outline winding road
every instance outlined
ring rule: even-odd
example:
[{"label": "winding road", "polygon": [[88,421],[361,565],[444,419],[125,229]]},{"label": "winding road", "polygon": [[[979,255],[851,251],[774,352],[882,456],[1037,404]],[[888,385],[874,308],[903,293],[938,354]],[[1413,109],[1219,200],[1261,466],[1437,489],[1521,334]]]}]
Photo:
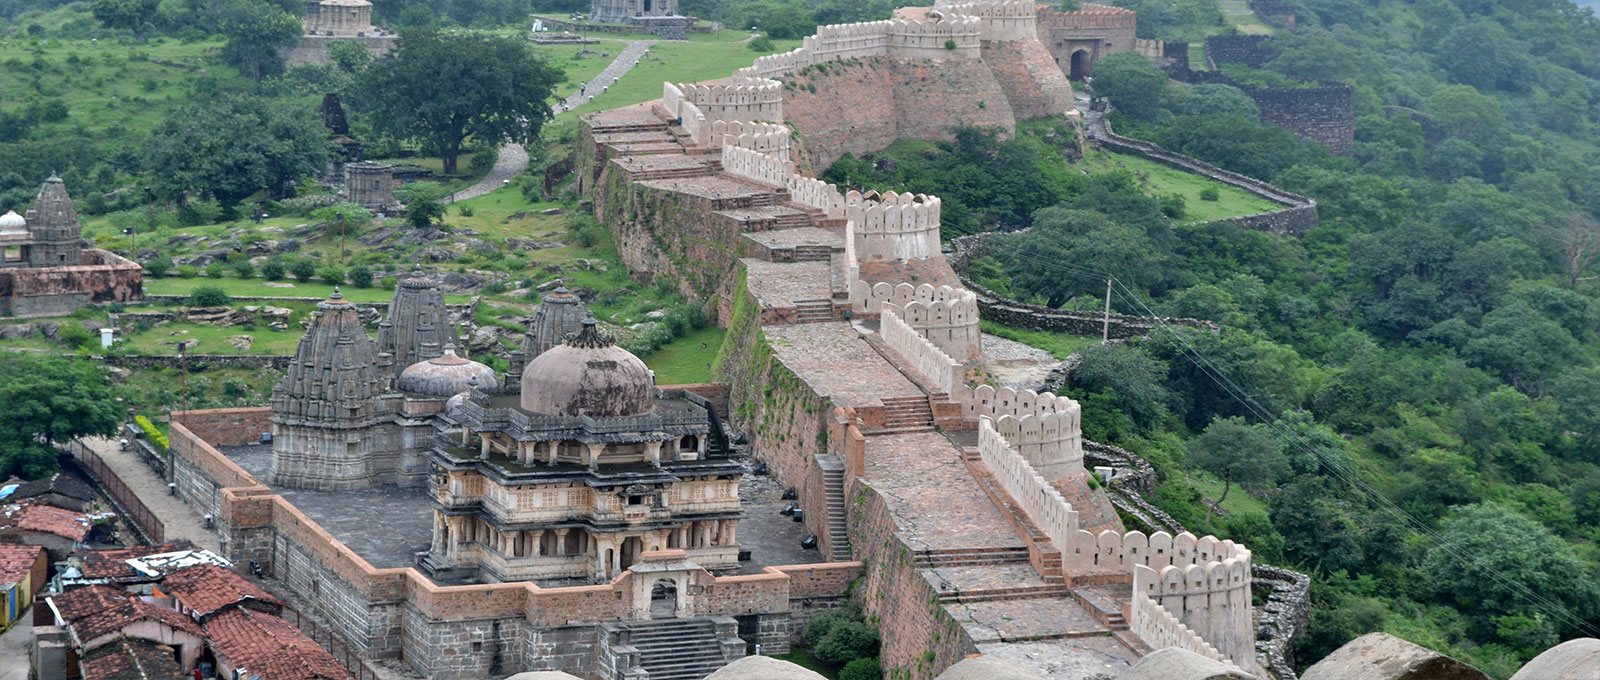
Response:
[{"label": "winding road", "polygon": [[[615,79],[619,79],[636,65],[654,41],[642,40],[628,43],[611,63],[576,93],[562,100],[556,107],[556,114],[576,108],[590,101]],[[496,163],[488,174],[472,185],[455,193],[449,198],[449,202],[458,202],[487,194],[507,184],[526,169],[529,159],[523,146],[516,144],[505,144],[499,148]]]}]

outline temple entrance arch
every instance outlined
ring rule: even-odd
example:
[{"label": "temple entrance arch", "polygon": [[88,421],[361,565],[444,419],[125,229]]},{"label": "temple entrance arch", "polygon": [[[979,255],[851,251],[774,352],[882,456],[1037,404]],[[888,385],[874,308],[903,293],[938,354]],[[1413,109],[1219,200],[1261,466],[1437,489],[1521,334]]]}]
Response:
[{"label": "temple entrance arch", "polygon": [[653,585],[651,591],[650,618],[655,619],[675,618],[680,608],[679,593],[676,582],[671,579],[659,579]]},{"label": "temple entrance arch", "polygon": [[1076,81],[1081,80],[1092,74],[1092,58],[1088,50],[1084,49],[1080,49],[1072,52],[1070,56],[1069,75],[1070,79]]}]

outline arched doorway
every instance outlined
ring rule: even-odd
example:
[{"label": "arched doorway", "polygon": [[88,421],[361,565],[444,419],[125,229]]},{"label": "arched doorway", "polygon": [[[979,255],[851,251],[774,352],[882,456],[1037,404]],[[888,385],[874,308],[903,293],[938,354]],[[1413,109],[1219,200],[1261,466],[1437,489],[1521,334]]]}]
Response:
[{"label": "arched doorway", "polygon": [[1087,50],[1077,50],[1072,53],[1070,57],[1069,78],[1074,81],[1081,80],[1092,74],[1092,62],[1090,54]]},{"label": "arched doorway", "polygon": [[661,579],[653,584],[651,593],[650,618],[657,619],[676,618],[678,610],[678,591],[675,581],[668,579]]},{"label": "arched doorway", "polygon": [[620,567],[624,570],[628,569],[637,560],[638,556],[644,549],[642,541],[639,537],[627,537],[621,545],[620,560]]}]

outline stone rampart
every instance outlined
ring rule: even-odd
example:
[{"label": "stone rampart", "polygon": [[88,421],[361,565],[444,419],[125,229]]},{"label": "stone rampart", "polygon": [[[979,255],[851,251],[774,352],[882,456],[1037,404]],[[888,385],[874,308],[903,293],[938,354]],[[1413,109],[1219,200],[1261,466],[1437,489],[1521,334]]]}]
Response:
[{"label": "stone rampart", "polygon": [[1254,68],[1260,68],[1275,55],[1263,45],[1271,36],[1234,34],[1208,36],[1205,40],[1205,47],[1208,60],[1214,65],[1229,63],[1241,64]]},{"label": "stone rampart", "polygon": [[1308,87],[1262,87],[1239,81],[1219,71],[1192,71],[1185,68],[1172,68],[1171,73],[1174,79],[1189,83],[1226,84],[1240,89],[1257,104],[1262,120],[1282,127],[1305,139],[1320,143],[1337,155],[1347,154],[1354,144],[1354,116],[1353,87],[1331,81]]},{"label": "stone rampart", "polygon": [[969,291],[956,287],[923,284],[916,286],[906,283],[891,285],[884,281],[871,285],[858,279],[851,288],[849,295],[854,313],[868,318],[889,311],[895,312],[903,321],[916,330],[952,359],[964,363],[978,358],[981,348],[981,329],[977,297]]},{"label": "stone rampart", "polygon": [[1036,3],[1032,0],[980,0],[969,2],[951,2],[940,0],[933,5],[933,10],[947,15],[977,17],[980,21],[980,36],[983,41],[1018,41],[1036,39],[1037,19]]},{"label": "stone rampart", "polygon": [[1068,545],[1081,530],[1077,513],[1061,494],[1023,455],[1013,448],[997,428],[995,421],[985,417],[979,421],[979,449],[981,460],[1006,491],[1028,514],[1038,528],[1046,534],[1057,548]]},{"label": "stone rampart", "polygon": [[747,149],[776,158],[784,162],[790,161],[791,132],[784,125],[760,122],[754,123],[726,122],[721,120],[710,123],[709,145],[716,147],[735,147]]},{"label": "stone rampart", "polygon": [[997,389],[984,385],[974,388],[963,386],[951,396],[962,406],[964,420],[986,422],[1045,479],[1051,482],[1084,478],[1085,473],[1083,442],[1081,432],[1081,407],[1076,401],[1048,393],[1039,394],[1029,390]]},{"label": "stone rampart", "polygon": [[1153,649],[1177,647],[1231,667],[1238,667],[1229,658],[1187,626],[1153,599],[1136,595],[1131,604],[1130,630]]},{"label": "stone rampart", "polygon": [[888,22],[889,50],[888,56],[901,59],[956,60],[977,60],[981,59],[980,46],[980,28],[981,20],[976,17],[957,17],[921,21],[897,19]]},{"label": "stone rampart", "polygon": [[940,250],[940,219],[942,202],[937,197],[919,194],[888,192],[883,193],[850,191],[845,198],[845,215],[856,225],[854,229],[857,255],[861,262],[880,262],[917,259],[939,256]]},{"label": "stone rampart", "polygon": [[954,360],[905,322],[893,310],[884,310],[879,321],[879,334],[887,346],[898,355],[905,363],[931,382],[938,391],[953,395],[960,387],[960,382],[964,374],[962,365]]},{"label": "stone rampart", "polygon": [[721,153],[722,170],[727,174],[754,182],[774,187],[786,187],[794,171],[794,163],[758,151],[737,146],[723,146]]},{"label": "stone rampart", "polygon": [[1071,83],[1043,44],[1033,37],[1031,28],[1028,39],[985,39],[983,58],[1004,93],[1018,121],[1048,116],[1066,115],[1074,118],[1078,116]]},{"label": "stone rampart", "polygon": [[0,315],[23,317],[63,316],[89,304],[133,301],[140,298],[142,289],[142,268],[137,264],[108,251],[93,249],[85,249],[80,264],[69,266],[33,267],[11,267],[0,269]]},{"label": "stone rampart", "polygon": [[[1159,569],[1135,564],[1133,571],[1133,596],[1135,608],[1142,600],[1158,605],[1234,664],[1251,672],[1256,672],[1255,637],[1250,617],[1237,615],[1251,608],[1251,573],[1249,552],[1245,551],[1241,556],[1185,566],[1166,566]],[[1149,644],[1157,646],[1156,641],[1136,629]]]},{"label": "stone rampart", "polygon": [[684,100],[698,107],[708,121],[741,122],[752,122],[759,121],[780,122],[784,119],[783,110],[783,87],[781,83],[765,78],[737,77],[728,80],[678,85]]},{"label": "stone rampart", "polygon": [[1295,4],[1289,0],[1247,0],[1248,6],[1263,22],[1279,30],[1294,31],[1296,27],[1295,12]]}]

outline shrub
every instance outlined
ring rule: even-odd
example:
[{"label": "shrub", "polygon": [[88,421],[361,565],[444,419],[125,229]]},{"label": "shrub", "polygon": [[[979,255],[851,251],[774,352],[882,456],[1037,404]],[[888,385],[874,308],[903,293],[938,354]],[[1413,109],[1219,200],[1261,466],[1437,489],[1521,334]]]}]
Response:
[{"label": "shrub", "polygon": [[230,296],[219,286],[199,286],[193,291],[188,299],[188,304],[197,307],[216,307],[229,305],[232,301]]},{"label": "shrub", "polygon": [[358,265],[350,270],[349,275],[352,284],[359,288],[369,288],[373,281],[373,275],[370,269],[363,265]]},{"label": "shrub", "polygon": [[298,282],[305,283],[314,277],[317,273],[315,265],[307,259],[298,259],[290,266],[290,272]]},{"label": "shrub", "polygon": [[749,42],[749,48],[753,51],[761,53],[769,53],[774,51],[775,47],[770,37],[763,35]]},{"label": "shrub", "polygon": [[881,680],[882,676],[881,666],[877,657],[856,658],[846,664],[839,673],[839,680]]},{"label": "shrub", "polygon": [[237,276],[241,279],[248,279],[253,277],[255,273],[255,266],[247,259],[236,262],[232,265]]},{"label": "shrub", "polygon": [[880,636],[875,625],[865,620],[859,608],[852,603],[814,616],[804,629],[803,636],[806,645],[819,660],[838,666],[845,665],[855,660],[877,657]]},{"label": "shrub", "polygon": [[158,255],[141,263],[147,273],[156,278],[164,278],[172,270],[174,265],[170,257],[163,255]]},{"label": "shrub", "polygon": [[1217,187],[1206,187],[1199,192],[1199,198],[1203,201],[1214,202],[1220,200],[1220,193]]},{"label": "shrub", "polygon": [[458,208],[458,214],[463,217],[473,217],[475,214],[475,210],[469,205],[460,205]]},{"label": "shrub", "polygon": [[219,279],[223,277],[224,273],[224,266],[222,262],[212,262],[206,266],[205,273],[208,278]]},{"label": "shrub", "polygon": [[140,415],[135,417],[135,423],[144,433],[148,441],[157,447],[159,450],[164,451],[169,448],[169,440],[146,416]]},{"label": "shrub", "polygon": [[182,278],[193,278],[198,275],[199,271],[197,268],[191,265],[182,265],[177,268],[178,276]]},{"label": "shrub", "polygon": [[336,286],[345,282],[345,272],[340,268],[330,266],[317,271],[317,276],[325,283]]},{"label": "shrub", "polygon": [[56,341],[67,348],[76,349],[87,347],[93,338],[92,334],[79,323],[62,324],[57,332]]},{"label": "shrub", "polygon": [[262,277],[270,281],[277,281],[282,279],[286,274],[286,268],[281,260],[275,259],[270,259],[262,266]]},{"label": "shrub", "polygon": [[957,43],[952,39],[947,39],[944,45],[944,49],[954,51],[957,47]]}]

